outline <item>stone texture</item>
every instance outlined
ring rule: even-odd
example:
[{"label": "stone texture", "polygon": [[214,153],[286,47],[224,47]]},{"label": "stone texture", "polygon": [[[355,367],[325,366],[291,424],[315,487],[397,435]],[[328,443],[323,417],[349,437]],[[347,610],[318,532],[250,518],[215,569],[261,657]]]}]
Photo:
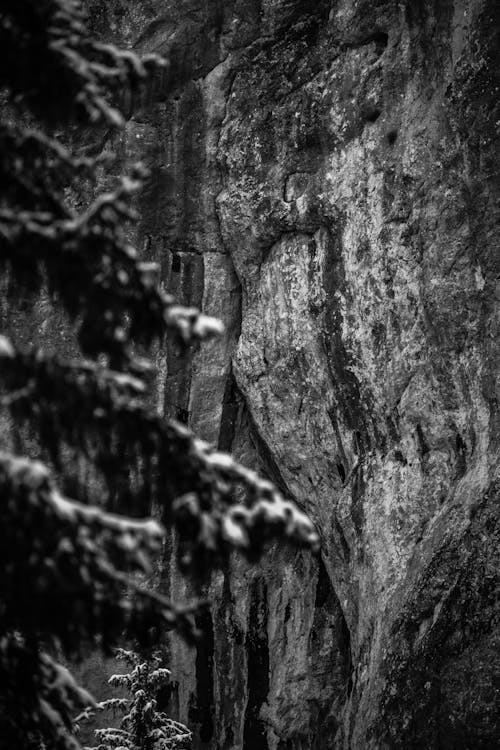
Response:
[{"label": "stone texture", "polygon": [[[480,529],[492,547],[498,520],[496,398],[491,388],[498,368],[490,331],[495,318],[498,232],[498,173],[495,166],[498,137],[497,72],[499,16],[492,3],[418,3],[406,4],[378,3],[317,4],[313,13],[301,3],[285,4],[298,15],[284,27],[269,23],[274,40],[236,74],[221,140],[225,187],[218,199],[222,228],[243,289],[242,331],[235,356],[235,376],[253,417],[288,488],[316,521],[324,539],[323,556],[350,631],[354,684],[336,743],[349,747],[493,747],[500,735],[493,705],[499,664],[492,645],[499,636],[494,551],[480,555],[474,541]],[[469,692],[449,682],[468,660]]]},{"label": "stone texture", "polygon": [[[154,82],[119,142],[103,144],[131,160],[142,154],[153,172],[140,201],[141,219],[136,238],[146,255],[161,261],[163,283],[180,298],[224,319],[227,335],[181,362],[170,351],[158,353],[158,404],[164,413],[190,423],[202,436],[267,473],[312,516],[323,539],[320,561],[304,553],[272,551],[261,567],[250,569],[238,560],[209,586],[213,603],[198,654],[177,643],[170,658],[177,683],[170,708],[196,729],[195,748],[290,749],[495,748],[500,740],[499,561],[499,236],[500,12],[494,0],[269,0],[109,2],[88,0],[96,31],[141,50],[170,53],[171,71]],[[181,598],[193,593],[169,564],[160,573],[162,585]]]}]

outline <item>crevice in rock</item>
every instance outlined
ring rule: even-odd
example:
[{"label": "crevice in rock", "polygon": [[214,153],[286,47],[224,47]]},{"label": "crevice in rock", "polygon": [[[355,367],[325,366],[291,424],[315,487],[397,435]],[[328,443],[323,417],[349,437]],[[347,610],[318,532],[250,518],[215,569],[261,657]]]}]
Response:
[{"label": "crevice in rock", "polygon": [[[342,467],[348,463],[347,457],[343,445],[342,438],[340,430],[338,421],[337,414],[334,408],[329,408],[327,411],[333,430],[337,440],[337,446],[343,462]],[[337,462],[337,471],[340,464]],[[345,469],[344,471],[344,480],[345,478]],[[340,477],[340,471],[339,474]]]},{"label": "crevice in rock", "polygon": [[[363,527],[365,514],[363,500],[364,502],[365,481],[362,462],[360,463],[359,468],[353,476],[351,495],[351,517],[355,528],[360,538],[361,538],[363,531]],[[363,548],[361,546],[361,552],[363,552]]]},{"label": "crevice in rock", "polygon": [[178,409],[177,407],[175,419],[181,423],[187,425],[189,422],[190,417],[190,413],[189,410],[181,407],[179,407]]},{"label": "crevice in rock", "polygon": [[328,747],[337,747],[334,740],[338,729],[342,706],[346,698],[352,691],[352,660],[350,635],[340,602],[322,559],[319,559],[318,567],[313,621],[309,636],[312,673],[329,690],[311,705],[311,721],[307,747],[319,750]]},{"label": "crevice in rock", "polygon": [[397,130],[391,130],[387,135],[387,140],[389,144],[391,146],[395,144],[397,140],[398,134]]},{"label": "crevice in rock", "polygon": [[181,261],[180,257],[177,253],[173,252],[172,253],[172,260],[171,269],[173,273],[177,273],[181,271]]},{"label": "crevice in rock", "polygon": [[342,549],[343,554],[345,562],[349,563],[350,559],[350,551],[349,546],[345,537],[345,535],[341,525],[337,519],[335,519],[335,530]]},{"label": "crevice in rock", "polygon": [[394,456],[395,460],[396,460],[403,465],[407,465],[408,462],[401,450],[395,450],[394,452]]},{"label": "crevice in rock", "polygon": [[389,34],[383,30],[378,30],[358,41],[357,41],[345,46],[352,48],[358,48],[372,44],[375,44],[375,49],[378,56],[381,56],[387,47],[389,39]]},{"label": "crevice in rock", "polygon": [[195,617],[195,623],[200,633],[200,638],[197,645],[195,668],[196,672],[196,695],[195,704],[190,708],[189,719],[199,726],[199,738],[202,743],[209,743],[213,737],[214,727],[213,721],[214,707],[214,633],[211,612],[208,610]]},{"label": "crevice in rock", "polygon": [[234,440],[238,416],[244,403],[232,370],[227,377],[225,390],[223,398],[222,411],[219,434],[218,449],[222,451],[230,451]]},{"label": "crevice in rock", "polygon": [[256,424],[250,412],[247,407],[247,411],[249,426],[249,435],[259,460],[261,471],[268,476],[284,495],[290,496],[291,494],[286,482],[282,475],[278,465],[273,456],[271,451],[259,432]]},{"label": "crevice in rock", "polygon": [[315,604],[315,608],[319,608],[324,606],[331,591],[332,587],[331,583],[324,564],[321,558],[319,560],[319,566],[317,583],[316,587]]},{"label": "crevice in rock", "polygon": [[255,578],[252,583],[250,595],[250,603],[246,644],[248,662],[248,695],[244,721],[243,750],[268,750],[266,727],[260,717],[260,710],[266,700],[269,690],[269,653],[267,627],[268,617],[267,588],[263,578]]},{"label": "crevice in rock", "polygon": [[422,457],[424,457],[429,453],[430,449],[428,444],[426,440],[420,423],[418,423],[416,427],[417,438],[418,440],[419,451]]},{"label": "crevice in rock", "polygon": [[353,665],[350,632],[344,615],[342,613],[341,622],[341,631],[340,638],[341,652],[344,656],[347,679],[347,696],[350,697],[353,689]]},{"label": "crevice in rock", "polygon": [[313,176],[310,172],[300,171],[294,171],[285,177],[283,188],[283,199],[286,203],[290,203],[296,200],[306,192],[310,181]]},{"label": "crevice in rock", "polygon": [[374,123],[379,119],[382,113],[380,109],[378,108],[373,108],[368,111],[365,115],[365,119],[367,122]]}]

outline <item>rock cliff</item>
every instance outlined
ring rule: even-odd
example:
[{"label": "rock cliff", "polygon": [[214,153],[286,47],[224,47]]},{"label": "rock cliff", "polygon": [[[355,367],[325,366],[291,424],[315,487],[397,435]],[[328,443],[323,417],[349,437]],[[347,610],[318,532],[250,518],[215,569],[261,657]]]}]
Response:
[{"label": "rock cliff", "polygon": [[[196,729],[196,748],[289,749],[494,748],[500,739],[499,524],[499,405],[500,259],[499,248],[500,10],[495,0],[271,0],[88,2],[96,31],[142,50],[169,54],[172,68],[152,86],[119,145],[128,160],[143,154],[152,174],[142,196],[138,240],[145,253],[161,262],[166,287],[226,322],[226,337],[179,362],[168,351],[158,354],[158,401],[164,412],[190,424],[200,435],[268,474],[313,517],[324,543],[319,561],[303,553],[272,551],[261,567],[252,570],[238,561],[210,585],[213,603],[197,653],[176,645],[171,661],[177,684],[170,708]],[[162,585],[187,595],[174,569],[166,567]]]}]

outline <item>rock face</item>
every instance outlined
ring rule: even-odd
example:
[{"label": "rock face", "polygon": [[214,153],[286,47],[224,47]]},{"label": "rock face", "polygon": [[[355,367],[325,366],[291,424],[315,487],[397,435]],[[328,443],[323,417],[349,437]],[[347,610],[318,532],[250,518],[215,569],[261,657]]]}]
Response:
[{"label": "rock face", "polygon": [[[315,520],[323,542],[321,561],[302,553],[273,551],[260,568],[249,569],[240,562],[210,585],[213,604],[197,655],[178,645],[172,652],[172,670],[178,682],[171,708],[196,729],[196,748],[288,749],[495,748],[500,740],[499,523],[499,407],[500,259],[499,248],[500,10],[495,0],[271,0],[89,2],[95,28],[140,50],[169,53],[172,71],[154,85],[121,144],[127,158],[144,153],[153,173],[141,200],[140,244],[162,264],[164,283],[182,299],[224,319],[227,336],[181,363],[165,352],[159,355],[158,400],[165,412],[191,424],[203,437],[267,472]],[[179,596],[188,593],[172,569],[163,579]]]}]

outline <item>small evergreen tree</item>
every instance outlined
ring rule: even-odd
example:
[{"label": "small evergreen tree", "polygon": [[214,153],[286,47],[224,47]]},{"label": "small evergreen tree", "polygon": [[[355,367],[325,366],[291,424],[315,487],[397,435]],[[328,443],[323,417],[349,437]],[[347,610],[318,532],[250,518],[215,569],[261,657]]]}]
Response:
[{"label": "small evergreen tree", "polygon": [[[69,145],[72,124],[120,128],[124,121],[120,110],[126,92],[134,92],[166,63],[155,56],[143,58],[90,38],[79,0],[4,0],[0,12],[0,84],[5,102],[0,119],[0,262],[13,290],[25,287],[33,294],[46,289],[76,328],[79,355],[69,360],[40,349],[23,347],[6,336],[0,336],[0,376],[3,406],[19,429],[30,430],[30,455],[0,454],[0,748],[77,749],[71,719],[82,706],[96,704],[57,660],[57,654],[77,658],[89,646],[111,651],[128,635],[140,645],[150,644],[167,628],[177,628],[187,639],[194,636],[189,612],[138,584],[136,574],[149,570],[150,559],[163,545],[164,528],[154,520],[135,520],[110,513],[125,507],[137,517],[148,516],[155,507],[164,523],[177,527],[181,563],[188,572],[211,571],[235,546],[251,556],[260,554],[266,539],[278,536],[314,546],[317,538],[309,521],[268,483],[205,444],[176,422],[166,421],[148,406],[149,360],[140,355],[169,337],[181,346],[218,334],[220,325],[190,308],[179,307],[160,287],[156,267],[140,261],[123,228],[136,217],[130,202],[144,175],[139,166],[117,180],[116,188],[88,203],[82,185],[95,182],[99,159],[78,156]],[[93,486],[79,482],[74,462],[93,468]]]},{"label": "small evergreen tree", "polygon": [[[136,652],[117,649],[117,658],[127,662],[132,669],[129,673],[113,675],[108,681],[112,686],[124,688],[130,693],[131,698],[114,698],[103,701],[98,705],[102,709],[107,709],[124,714],[119,728],[94,729],[99,744],[91,748],[84,748],[84,750],[163,750],[190,750],[192,733],[183,725],[171,719],[157,708],[157,693],[168,684],[171,678],[169,670],[161,667],[161,658],[154,655],[148,660],[142,660]],[[88,718],[87,713],[81,718]]]}]

